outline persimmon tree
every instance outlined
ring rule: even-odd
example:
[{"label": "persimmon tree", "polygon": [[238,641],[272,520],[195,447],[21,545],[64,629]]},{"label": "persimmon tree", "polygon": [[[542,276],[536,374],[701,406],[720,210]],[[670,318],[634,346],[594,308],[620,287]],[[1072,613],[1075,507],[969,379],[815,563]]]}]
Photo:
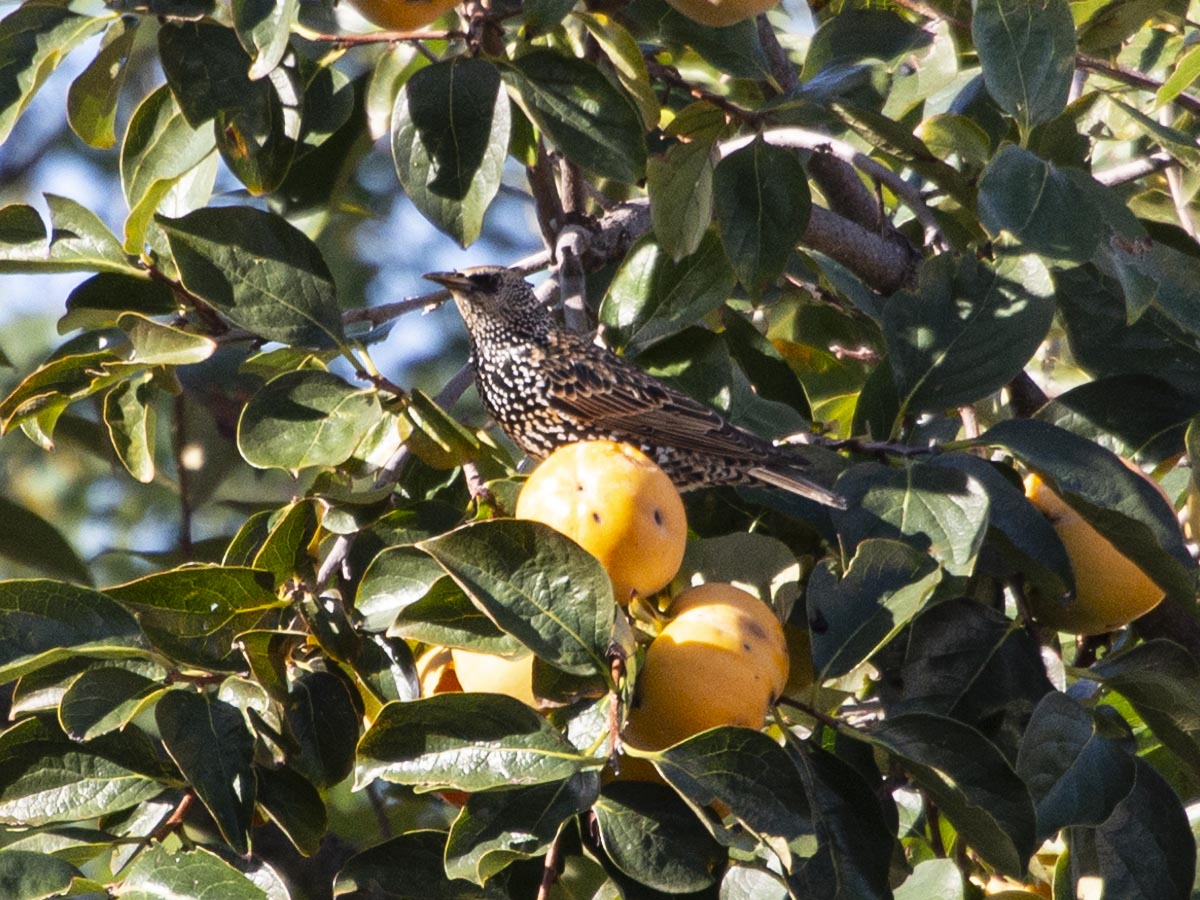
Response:
[{"label": "persimmon tree", "polygon": [[[1195,843],[1188,810],[1200,795],[1200,630],[1191,544],[1200,389],[1196,4],[999,0],[813,4],[711,29],[661,2],[474,1],[412,34],[357,30],[324,0],[28,0],[4,5],[0,37],[0,156],[41,87],[76,66],[62,115],[74,142],[125,197],[119,212],[54,192],[0,207],[0,274],[80,273],[78,286],[47,301],[59,314],[60,345],[28,367],[12,334],[0,333],[6,388],[0,404],[0,549],[15,576],[0,582],[0,883],[11,896],[294,898],[967,898],[982,894],[1165,900],[1194,896]],[[834,511],[767,489],[713,489],[688,494],[689,548],[676,584],[721,579],[752,589],[801,635],[790,664],[814,677],[780,699],[765,730],[718,726],[648,758],[657,781],[623,781],[620,732],[648,637],[615,604],[605,571],[568,538],[512,517],[521,459],[472,403],[465,354],[395,376],[372,361],[388,334],[448,297],[436,291],[367,306],[326,239],[374,194],[406,197],[432,227],[464,246],[517,226],[542,244],[535,255],[491,260],[536,273],[566,322],[770,439],[817,433],[824,472],[850,504]],[[1057,532],[1020,489],[1030,471],[1152,578],[1165,600],[1134,623],[1088,638],[1052,632],[1029,615],[1030,593],[1071,604],[1076,577]],[[413,659],[429,645],[534,656],[534,688],[548,712],[499,694],[452,692],[422,698]],[[103,477],[124,503],[155,508],[171,543],[85,560],[77,551],[86,494]],[[60,520],[14,488],[16,471],[73,459]],[[359,178],[368,149],[390,148],[395,178]]]}]

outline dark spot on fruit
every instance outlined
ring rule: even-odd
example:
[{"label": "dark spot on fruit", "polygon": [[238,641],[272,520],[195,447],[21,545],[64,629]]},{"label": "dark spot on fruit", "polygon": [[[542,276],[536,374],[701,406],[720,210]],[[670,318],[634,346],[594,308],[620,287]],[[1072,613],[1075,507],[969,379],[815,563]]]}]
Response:
[{"label": "dark spot on fruit", "polygon": [[577,491],[580,492],[584,491],[584,486],[582,483],[578,483],[577,486]]},{"label": "dark spot on fruit", "polygon": [[593,521],[600,524],[601,518],[599,512],[593,512],[592,515]]},{"label": "dark spot on fruit", "polygon": [[661,527],[664,523],[663,516],[661,510],[656,508],[653,514],[655,524]]}]

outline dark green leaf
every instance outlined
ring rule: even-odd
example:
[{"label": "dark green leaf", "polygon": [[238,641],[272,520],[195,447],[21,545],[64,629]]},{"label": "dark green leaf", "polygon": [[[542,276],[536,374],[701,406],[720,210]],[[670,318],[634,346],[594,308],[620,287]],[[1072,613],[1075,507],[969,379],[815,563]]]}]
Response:
[{"label": "dark green leaf", "polygon": [[426,595],[437,581],[447,577],[441,566],[427,554],[412,546],[398,546],[385,549],[376,555],[361,578],[354,608],[364,617],[364,628],[376,632],[386,630],[398,612]]},{"label": "dark green leaf", "polygon": [[215,117],[223,110],[234,111],[253,101],[255,94],[249,75],[251,61],[233,29],[209,22],[168,23],[158,32],[158,48],[167,82],[189,124],[195,129]]},{"label": "dark green leaf", "polygon": [[96,17],[73,12],[69,0],[38,0],[21,6],[0,21],[0,145],[7,139],[16,123],[44,82],[74,48],[89,37],[104,29],[116,17],[110,14]]},{"label": "dark green leaf", "polygon": [[235,637],[242,632],[275,624],[287,602],[275,596],[271,573],[240,567],[196,566],[157,573],[110,589],[106,592],[132,612],[155,647],[178,661],[223,670],[238,669],[243,663],[234,644]]},{"label": "dark green leaf", "polygon": [[813,665],[820,681],[845,674],[868,658],[911,620],[941,581],[942,571],[930,556],[906,543],[884,539],[867,539],[858,545],[855,555],[840,578],[834,560],[824,560],[812,573],[806,590],[808,622],[812,637]]},{"label": "dark green leaf", "polygon": [[377,392],[371,388],[356,389],[334,374],[321,370],[302,370],[279,375],[255,395],[246,406],[239,421],[238,446],[243,458],[256,468],[281,468],[294,471],[313,466],[336,466],[346,461],[381,414]]},{"label": "dark green leaf", "polygon": [[134,351],[130,361],[149,366],[191,365],[204,361],[217,351],[217,342],[210,338],[153,320],[140,313],[128,312],[118,317],[117,324],[128,336]]},{"label": "dark green leaf", "polygon": [[758,597],[770,605],[781,619],[785,619],[800,596],[800,566],[794,552],[780,540],[761,533],[734,532],[722,536],[689,541],[676,578],[682,583],[696,584],[714,582],[734,583],[741,589]]},{"label": "dark green leaf", "polygon": [[799,746],[790,742],[787,747],[806,788],[819,842],[817,854],[808,861],[800,872],[793,874],[790,883],[808,888],[811,896],[843,897],[858,900],[884,900],[891,897],[889,882],[889,862],[896,850],[896,838],[871,787],[852,767],[834,755],[807,742]]},{"label": "dark green leaf", "polygon": [[446,847],[445,875],[451,879],[465,879],[481,886],[514,861],[544,855],[566,821],[590,808],[599,794],[599,775],[595,772],[580,772],[564,781],[472,794],[451,828]]},{"label": "dark green leaf", "polygon": [[339,344],[343,339],[341,319],[332,277],[317,247],[303,233],[278,216],[245,206],[199,209],[179,219],[156,218],[165,231],[185,286],[240,326],[264,338],[294,345],[321,347]]},{"label": "dark green leaf", "polygon": [[82,878],[82,873],[70,863],[47,854],[21,850],[5,849],[0,851],[0,889],[4,890],[5,900],[41,900],[45,898],[65,896],[72,885],[72,878]]},{"label": "dark green leaf", "polygon": [[597,768],[598,761],[582,755],[546,719],[523,702],[503,695],[478,693],[446,693],[415,701],[388,703],[359,742],[356,781],[360,787],[377,778],[427,789],[451,789],[474,791],[560,781],[586,769]]},{"label": "dark green leaf", "polygon": [[709,143],[680,143],[670,148],[664,157],[649,157],[647,164],[647,189],[650,199],[654,235],[675,261],[695,252],[706,233],[713,214],[713,144]]},{"label": "dark green leaf", "polygon": [[989,164],[980,177],[978,203],[980,222],[995,237],[1006,231],[1019,241],[1023,248],[1053,259],[1083,261],[1091,258],[1104,234],[1104,221],[1090,194],[1063,170],[1020,147],[1010,145],[1003,148]]},{"label": "dark green leaf", "polygon": [[146,642],[134,619],[107,595],[85,588],[49,580],[11,580],[0,583],[0,680],[11,681],[39,668],[75,655],[94,656],[100,658],[145,655]]},{"label": "dark green leaf", "polygon": [[1032,710],[1052,688],[1037,644],[1019,625],[999,611],[964,597],[933,604],[914,620],[904,641],[890,645],[887,652],[873,660],[880,670],[880,695],[888,716],[919,712],[949,716],[978,730],[1011,761],[1015,760]]},{"label": "dark green leaf", "polygon": [[970,258],[943,254],[923,264],[917,296],[902,291],[890,299],[884,311],[883,331],[902,410],[910,414],[943,410],[977,401],[1000,389],[1021,371],[1046,336],[1054,314],[1053,287],[1044,264],[1036,256],[1003,256],[994,267]]},{"label": "dark green leaf", "polygon": [[1003,447],[1028,466],[1037,471],[1066,502],[1171,595],[1191,601],[1194,594],[1191,577],[1196,567],[1185,547],[1173,510],[1154,486],[1143,476],[1128,469],[1116,455],[1091,442],[1039,420],[1011,419],[995,425],[979,438],[980,445]]},{"label": "dark green leaf", "polygon": [[291,69],[280,67],[271,71],[268,77],[255,81],[246,80],[243,99],[237,108],[218,110],[213,123],[217,147],[223,160],[231,171],[254,196],[276,191],[286,178],[297,150],[301,128],[303,97],[299,74]]},{"label": "dark green leaf", "polygon": [[1143,759],[1135,759],[1135,778],[1132,788],[1105,822],[1095,827],[1076,826],[1066,830],[1070,883],[1075,885],[1082,876],[1090,876],[1103,883],[1105,895],[1130,900],[1186,900],[1191,897],[1196,860],[1196,849],[1186,813],[1179,797],[1159,773]]},{"label": "dark green leaf", "polygon": [[269,769],[256,767],[257,801],[266,814],[286,835],[301,854],[311,856],[319,850],[327,829],[327,811],[319,791],[307,780],[290,768]]},{"label": "dark green leaf", "polygon": [[366,900],[508,900],[509,894],[497,883],[478,887],[463,879],[451,880],[447,878],[443,864],[446,836],[441,832],[423,830],[410,832],[379,844],[352,857],[338,873],[334,885],[335,896]]},{"label": "dark green leaf", "polygon": [[873,727],[868,734],[871,742],[893,754],[913,778],[917,786],[927,793],[963,838],[984,861],[1012,877],[1020,877],[1036,847],[1036,817],[1028,789],[998,750],[975,730],[952,719],[923,713],[914,713],[886,719]]},{"label": "dark green leaf", "polygon": [[759,81],[769,76],[770,65],[759,39],[754,20],[750,19],[725,27],[706,26],[687,17],[660,0],[635,0],[623,12],[624,16],[669,45],[691,47],[706,61],[718,69],[736,77]]},{"label": "dark green leaf", "polygon": [[267,900],[268,894],[239,871],[210,851],[200,848],[185,851],[173,850],[161,844],[154,844],[137,855],[135,861],[122,875],[120,894],[121,900],[162,900],[165,896],[177,900],[210,900],[218,896],[223,900]]},{"label": "dark green leaf", "polygon": [[1075,30],[1070,7],[1065,0],[980,0],[973,4],[972,33],[989,93],[1006,112],[1017,117],[1023,130],[1057,116],[1065,107],[1075,67]]},{"label": "dark green leaf", "polygon": [[163,85],[148,95],[136,109],[128,125],[121,149],[120,169],[123,190],[130,212],[125,221],[124,247],[130,253],[140,252],[153,216],[173,188],[201,164],[215,149],[212,128],[205,125],[194,127],[187,122],[169,87]]},{"label": "dark green leaf", "polygon": [[650,782],[614,781],[606,786],[594,809],[601,843],[614,865],[640,884],[671,894],[689,893],[702,890],[713,884],[715,873],[727,857],[727,852],[711,835],[688,806],[670,788]]},{"label": "dark green leaf", "polygon": [[66,301],[66,313],[58,322],[59,333],[66,333],[77,328],[88,329],[113,326],[122,312],[131,311],[150,316],[172,314],[178,310],[178,303],[170,286],[162,282],[124,274],[100,273],[89,278],[72,290]]},{"label": "dark green leaf", "polygon": [[722,158],[714,173],[714,201],[722,242],[739,280],[756,297],[764,287],[775,282],[782,273],[797,243],[807,227],[811,203],[805,172],[796,151],[770,145],[760,138]]},{"label": "dark green leaf", "polygon": [[867,538],[879,537],[903,540],[931,554],[952,574],[965,575],[972,571],[987,528],[989,504],[984,488],[967,474],[946,468],[919,464],[898,469],[862,464],[851,469],[839,480],[838,489],[848,501],[848,510],[834,512],[834,522],[846,547],[854,547]]},{"label": "dark green leaf", "polygon": [[53,576],[89,585],[92,579],[88,567],[56,528],[36,513],[0,495],[0,555],[13,561]]},{"label": "dark green leaf", "polygon": [[610,284],[599,310],[600,321],[610,330],[605,334],[611,345],[637,352],[698,322],[705,316],[724,305],[736,285],[736,276],[725,257],[716,234],[709,230],[694,253],[676,262],[662,249],[653,235],[644,236],[631,248]]},{"label": "dark green leaf", "polygon": [[343,781],[353,769],[355,748],[361,725],[361,699],[353,695],[346,681],[330,672],[304,670],[291,684],[285,711],[289,734],[300,750],[290,761],[304,777],[320,788],[328,788]]},{"label": "dark green leaf", "polygon": [[100,149],[108,149],[116,143],[115,126],[118,99],[125,80],[129,55],[137,33],[137,21],[129,24],[123,19],[111,25],[106,33],[100,51],[71,85],[67,97],[67,118],[72,129],[85,143]]},{"label": "dark green leaf", "polygon": [[153,399],[152,373],[144,373],[119,383],[104,397],[103,418],[114,450],[127,471],[138,481],[148,485],[155,477],[154,451],[156,414]]},{"label": "dark green leaf", "polygon": [[1036,805],[1039,840],[1045,840],[1067,825],[1098,825],[1104,822],[1133,787],[1135,778],[1135,758],[1117,741],[1101,732],[1096,716],[1063,694],[1052,691],[1046,695],[1035,709],[1026,729],[1017,761],[1017,772],[1027,784]]},{"label": "dark green leaf", "polygon": [[535,49],[516,59],[504,73],[526,112],[537,126],[568,158],[597,175],[628,183],[637,182],[645,174],[646,154],[641,118],[634,105],[591,64],[545,49]]},{"label": "dark green leaf", "polygon": [[255,802],[256,782],[251,764],[254,750],[254,741],[240,710],[208,693],[199,693],[187,688],[168,691],[155,706],[156,722],[166,750],[212,816],[225,839],[236,852],[244,854],[249,850],[249,830]]},{"label": "dark green leaf", "polygon": [[600,564],[579,545],[542,523],[522,520],[493,519],[469,524],[442,536],[421,542],[418,546],[433,557],[493,621],[555,667],[574,675],[608,673],[607,651],[611,638],[615,608],[610,581]]},{"label": "dark green leaf", "polygon": [[163,688],[161,683],[132,670],[110,666],[101,666],[87,669],[75,679],[64,693],[58,711],[59,721],[65,733],[75,740],[85,741],[124,727],[141,708],[146,698]]},{"label": "dark green leaf", "polygon": [[480,58],[457,57],[421,69],[411,77],[398,95],[392,118],[392,153],[400,182],[419,211],[435,226],[465,246],[473,243],[480,233],[485,212],[499,188],[508,145],[510,125],[509,101],[501,86],[500,72],[492,63]]},{"label": "dark green leaf", "polygon": [[511,656],[522,652],[526,649],[519,640],[503,631],[478,607],[455,581],[438,566],[440,576],[424,594],[408,603],[396,612],[393,620],[387,631],[389,636],[440,646],[463,647],[474,651],[496,655]]},{"label": "dark green leaf", "polygon": [[1200,773],[1200,667],[1194,657],[1177,644],[1164,639],[1155,639],[1102,659],[1088,673],[1128,699],[1159,740],[1184,761],[1194,773]]}]

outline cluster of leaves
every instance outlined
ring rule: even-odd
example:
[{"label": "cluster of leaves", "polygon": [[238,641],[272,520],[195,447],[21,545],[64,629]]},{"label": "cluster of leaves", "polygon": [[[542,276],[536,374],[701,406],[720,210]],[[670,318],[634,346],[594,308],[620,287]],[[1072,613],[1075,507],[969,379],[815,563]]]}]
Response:
[{"label": "cluster of leaves", "polygon": [[[471,6],[471,31],[343,38],[324,3],[271,0],[25,1],[0,22],[0,142],[65,56],[84,45],[96,51],[67,94],[69,127],[118,171],[128,210],[116,234],[97,213],[63,196],[0,208],[0,273],[91,273],[65,300],[64,343],[0,400],[0,428],[53,450],[57,434],[86,432],[138,482],[174,481],[185,521],[202,499],[189,492],[199,463],[159,441],[157,420],[191,384],[236,409],[228,433],[248,466],[297,475],[297,498],[252,509],[237,533],[182,547],[190,561],[101,589],[51,524],[2,497],[4,551],[56,578],[0,581],[0,676],[11,725],[0,734],[0,882],[17,897],[479,897],[966,898],[991,878],[1051,885],[1060,899],[1098,878],[1107,897],[1154,900],[1193,897],[1196,849],[1185,806],[1200,797],[1200,651],[1195,568],[1172,506],[1120,457],[1160,469],[1172,497],[1197,492],[1185,465],[1200,442],[1200,251],[1195,242],[1195,9],[1184,4],[1021,0],[828,5],[809,41],[796,37],[782,13],[722,29],[702,28],[657,0],[593,9],[569,0]],[[821,419],[835,432],[943,451],[879,460],[858,444],[826,460],[850,508],[834,512],[766,490],[708,491],[688,501],[693,538],[685,573],[747,582],[811,638],[815,685],[779,707],[770,731],[718,727],[650,757],[663,784],[612,781],[614,731],[632,686],[612,673],[614,647],[636,662],[638,648],[599,565],[564,537],[505,516],[518,485],[511,455],[417,389],[402,390],[377,373],[368,346],[381,335],[356,328],[314,239],[338,206],[365,139],[389,135],[399,187],[433,225],[465,246],[478,238],[501,185],[525,175],[549,240],[569,222],[602,237],[610,208],[649,211],[615,254],[585,253],[590,305],[614,348],[749,427],[773,437]],[[1129,630],[1077,647],[1027,620],[1024,591],[1070,597],[1075,579],[1061,541],[1020,490],[1021,471],[1035,471],[1162,588],[1167,601]],[[536,655],[535,689],[556,706],[548,716],[499,694],[419,695],[413,653],[428,644]],[[1028,374],[1045,349],[1074,361],[1080,384],[1047,401]],[[246,194],[211,203],[218,172],[234,177]],[[465,469],[488,482],[495,504],[472,502]],[[159,68],[165,82],[139,97],[129,92]],[[461,812],[437,796],[467,791]]]}]

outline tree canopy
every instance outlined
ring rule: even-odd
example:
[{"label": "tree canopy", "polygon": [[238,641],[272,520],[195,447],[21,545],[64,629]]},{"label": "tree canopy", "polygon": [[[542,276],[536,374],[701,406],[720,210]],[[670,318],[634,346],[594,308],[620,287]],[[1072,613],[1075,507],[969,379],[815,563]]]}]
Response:
[{"label": "tree canopy", "polygon": [[[1200,6],[1180,0],[910,0],[792,4],[762,13],[736,0],[477,0],[388,32],[325,0],[28,0],[0,5],[0,169],[19,196],[0,210],[0,276],[76,274],[74,287],[50,297],[60,341],[36,360],[13,328],[0,333],[0,709],[0,883],[14,900],[68,896],[139,898],[639,898],[964,900],[981,896],[1171,900],[1198,896],[1193,813],[1200,796],[1200,627],[1194,545],[1200,417],[1200,249],[1197,225]],[[522,457],[479,410],[458,324],[439,351],[392,371],[378,361],[445,290],[366,304],[363,225],[395,203],[410,204],[433,230],[529,274],[566,323],[767,439],[810,442],[822,476],[850,502],[838,511],[765,487],[714,488],[686,494],[689,539],[680,574],[661,595],[618,606],[602,565],[554,530],[513,517]],[[762,728],[721,725],[657,752],[622,749],[621,730],[667,599],[698,581],[734,582],[763,600],[788,628],[793,678]],[[88,163],[123,209],[58,193],[19,195],[37,93],[71,77],[50,138]],[[498,693],[436,689],[415,660],[440,646],[528,657],[539,708]],[[1065,626],[1056,614],[1117,580],[1111,553],[1125,558],[1160,603],[1138,618]],[[390,231],[402,256],[420,240]]]}]

